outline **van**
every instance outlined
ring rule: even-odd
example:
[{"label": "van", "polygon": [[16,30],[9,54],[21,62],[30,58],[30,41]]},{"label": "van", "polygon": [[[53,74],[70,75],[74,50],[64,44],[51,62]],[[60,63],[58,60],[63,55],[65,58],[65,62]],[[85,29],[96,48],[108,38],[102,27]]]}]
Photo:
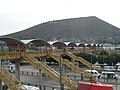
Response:
[{"label": "van", "polygon": [[118,66],[117,71],[120,72],[120,66]]},{"label": "van", "polygon": [[7,65],[6,68],[9,72],[14,73],[15,71],[15,65],[13,64],[9,64],[11,65]]},{"label": "van", "polygon": [[118,74],[114,74],[116,73],[114,72],[103,71],[101,74],[101,78],[111,78],[116,79],[117,78],[118,80],[119,76]]},{"label": "van", "polygon": [[92,71],[92,77],[98,77],[99,78],[100,77],[100,73],[96,70],[89,70],[85,70],[86,73],[91,73],[91,71]]}]

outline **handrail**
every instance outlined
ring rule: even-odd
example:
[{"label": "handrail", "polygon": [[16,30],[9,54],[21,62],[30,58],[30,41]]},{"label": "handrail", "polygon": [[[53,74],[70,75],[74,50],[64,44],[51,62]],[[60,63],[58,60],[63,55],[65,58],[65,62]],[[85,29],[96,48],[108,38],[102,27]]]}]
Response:
[{"label": "handrail", "polygon": [[1,77],[0,78],[4,79],[3,80],[3,82],[5,82],[11,90],[22,90],[22,88],[25,88],[23,90],[28,90],[23,86],[22,86],[21,82],[18,81],[9,71],[4,68],[0,67],[0,71]]},{"label": "handrail", "polygon": [[[71,69],[75,72],[82,74],[87,77],[91,78],[91,74],[90,73],[86,73],[84,69],[81,68],[74,65],[73,63],[66,59],[61,58],[61,63],[65,65]],[[60,59],[58,54],[57,56],[57,53],[53,53],[48,55],[53,58],[55,60],[60,63]],[[95,80],[95,78],[92,79]]]},{"label": "handrail", "polygon": [[[60,74],[50,67],[45,64],[45,62],[43,65],[43,63],[39,61],[39,63],[36,59],[35,61],[35,58],[34,58],[28,54],[26,53],[23,54],[25,55],[21,56],[26,60],[32,65],[39,69],[41,69],[47,74],[54,79],[60,82]],[[69,79],[71,78],[69,78],[65,76],[65,77],[62,78],[62,82],[67,86],[71,89],[69,90],[74,90],[76,87],[76,83],[73,81]],[[37,62],[36,63],[36,61],[37,61]]]},{"label": "handrail", "polygon": [[98,70],[98,71],[102,71],[103,69],[100,67],[96,68],[95,65],[87,61],[81,57],[79,57],[75,55],[70,52],[65,51],[63,52],[74,60],[79,61],[85,65],[91,68],[92,65],[92,68]]}]

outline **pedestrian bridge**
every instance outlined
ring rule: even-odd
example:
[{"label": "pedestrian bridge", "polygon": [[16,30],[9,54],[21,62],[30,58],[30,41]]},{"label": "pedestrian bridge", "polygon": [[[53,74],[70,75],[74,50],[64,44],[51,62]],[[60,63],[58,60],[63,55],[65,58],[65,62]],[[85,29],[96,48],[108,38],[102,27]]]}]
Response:
[{"label": "pedestrian bridge", "polygon": [[[81,62],[83,64],[88,67],[95,69],[99,71],[102,71],[102,68],[98,67],[95,67],[95,65],[82,58],[75,55],[72,53],[77,53],[81,50],[76,50],[70,51],[66,49],[65,48],[66,45],[60,42],[52,44],[56,47],[58,47],[58,50],[53,50],[51,49],[51,45],[46,42],[42,41],[40,43],[40,40],[36,40],[29,42],[33,44],[29,44],[34,46],[30,47],[33,49],[31,50],[30,48],[28,49],[27,45],[20,41],[12,38],[0,38],[0,40],[5,42],[9,50],[0,52],[0,60],[9,60],[14,61],[16,66],[15,77],[8,71],[5,69],[1,67],[0,76],[0,80],[1,80],[12,90],[24,90],[23,86],[19,80],[20,80],[20,60],[23,59],[30,63],[30,64],[36,68],[41,70],[48,75],[53,79],[57,81],[58,82],[60,82],[60,73],[59,73],[46,64],[45,65],[45,60],[42,60],[42,57],[50,57],[54,59],[55,60],[60,63],[60,57],[61,59],[61,63],[65,65],[75,72],[78,73],[82,74],[87,77],[90,78],[91,78],[91,74],[86,73],[84,69],[83,69],[78,66],[74,65],[74,63],[69,61],[70,60],[66,60],[62,58],[61,58],[61,54],[64,54],[70,57],[74,62],[77,61],[77,63]],[[70,89],[68,90],[77,90],[77,82],[73,80],[66,76],[65,76],[63,77],[62,78],[62,83]],[[38,58],[41,58],[41,60],[36,59]],[[92,79],[95,80],[95,78]],[[75,48],[75,45],[74,46]]]}]

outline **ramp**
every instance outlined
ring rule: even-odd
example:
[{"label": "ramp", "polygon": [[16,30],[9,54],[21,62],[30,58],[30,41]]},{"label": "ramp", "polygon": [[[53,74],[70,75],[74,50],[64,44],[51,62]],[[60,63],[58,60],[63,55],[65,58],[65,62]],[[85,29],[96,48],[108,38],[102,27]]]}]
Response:
[{"label": "ramp", "polygon": [[[66,59],[62,59],[61,57],[61,63],[65,65],[71,69],[73,71],[77,73],[83,74],[85,76],[89,78],[91,78],[91,74],[90,73],[86,73],[84,69],[81,68],[76,66],[68,60]],[[52,53],[48,55],[55,60],[60,63],[60,58],[58,54],[56,53]],[[95,78],[92,79],[95,80]]]},{"label": "ramp", "polygon": [[[22,57],[26,60],[32,65],[38,69],[44,70],[43,71],[43,72],[50,76],[50,77],[58,82],[60,82],[60,74],[50,67],[44,63],[36,60],[33,56],[32,58],[29,54],[28,55],[26,51],[23,56],[22,54]],[[73,81],[69,78],[65,76],[63,76],[62,79],[62,83],[68,87],[69,89],[70,90],[77,90],[77,83]]]},{"label": "ramp", "polygon": [[77,56],[70,52],[64,51],[64,54],[68,55],[70,57],[74,60],[79,61],[85,65],[91,68],[92,65],[92,68],[96,70],[100,71],[104,70],[100,67],[97,67],[93,64],[92,64],[86,60],[82,58]]},{"label": "ramp", "polygon": [[23,87],[21,83],[7,70],[3,68],[0,67],[0,78],[5,84],[6,85],[7,85],[10,90],[28,90],[24,88],[26,87]]}]

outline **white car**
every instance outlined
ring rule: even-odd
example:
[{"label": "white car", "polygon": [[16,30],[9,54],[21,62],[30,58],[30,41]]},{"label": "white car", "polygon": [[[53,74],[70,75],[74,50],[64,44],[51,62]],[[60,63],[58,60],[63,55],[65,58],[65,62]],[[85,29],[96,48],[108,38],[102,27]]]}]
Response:
[{"label": "white car", "polygon": [[92,77],[100,77],[100,73],[96,70],[85,70],[85,72],[90,73],[92,72]]},{"label": "white car", "polygon": [[23,85],[22,88],[24,90],[40,90],[39,87],[31,86]]},{"label": "white car", "polygon": [[118,66],[117,71],[120,72],[120,66]]},{"label": "white car", "polygon": [[6,67],[4,67],[12,73],[16,72],[15,71],[15,65],[13,64],[9,65],[6,65]]},{"label": "white car", "polygon": [[103,71],[101,74],[101,78],[113,78],[113,79],[117,78],[118,80],[119,76],[118,74],[114,74],[116,73],[114,72]]},{"label": "white car", "polygon": [[115,66],[104,66],[104,71],[116,71],[116,70]]}]

